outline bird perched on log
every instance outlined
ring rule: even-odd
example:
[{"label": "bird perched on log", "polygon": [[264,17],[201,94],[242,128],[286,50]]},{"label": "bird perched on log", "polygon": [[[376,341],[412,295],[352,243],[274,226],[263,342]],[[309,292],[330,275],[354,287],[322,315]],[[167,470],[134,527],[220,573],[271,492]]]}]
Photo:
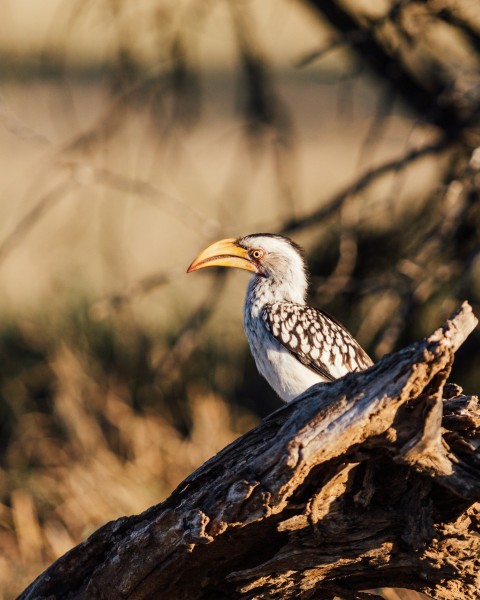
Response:
[{"label": "bird perched on log", "polygon": [[308,284],[308,277],[302,249],[290,239],[279,235],[261,233],[248,235],[237,239],[225,239],[208,246],[189,266],[187,273],[208,267],[220,266],[241,268],[253,273],[248,285],[244,309],[244,327],[255,362],[260,373],[284,401],[290,401],[312,385],[321,382],[330,382],[350,372],[366,369],[373,364],[371,359],[344,327],[327,313],[307,305],[305,300]]}]

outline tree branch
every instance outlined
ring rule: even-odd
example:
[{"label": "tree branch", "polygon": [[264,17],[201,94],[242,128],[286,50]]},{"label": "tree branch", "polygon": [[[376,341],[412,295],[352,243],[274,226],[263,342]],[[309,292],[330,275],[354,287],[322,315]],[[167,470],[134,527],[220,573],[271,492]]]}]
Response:
[{"label": "tree branch", "polygon": [[448,141],[445,137],[434,142],[409,151],[394,159],[386,161],[380,165],[366,171],[354,181],[310,213],[300,218],[293,218],[285,222],[280,229],[280,233],[289,234],[318,224],[329,218],[337,212],[347,200],[363,192],[382,177],[393,172],[400,172],[424,157],[440,155],[448,149]]},{"label": "tree branch", "polygon": [[[368,26],[357,21],[353,15],[348,12],[338,0],[306,0],[306,4],[310,6],[347,39],[352,48],[364,64],[393,90],[409,106],[425,120],[441,128],[448,139],[457,139],[474,115],[470,114],[466,117],[454,102],[448,102],[441,96],[445,89],[445,84],[440,75],[433,71],[429,74],[428,81],[415,76],[406,66],[405,61],[401,59],[375,36],[375,21]],[[406,3],[400,3],[397,7],[393,9],[395,15]]]},{"label": "tree branch", "polygon": [[478,323],[466,302],[443,327],[429,337],[383,359],[365,372],[351,374],[333,383],[314,386],[212,458],[189,477],[164,502],[139,515],[121,518],[100,528],[91,537],[59,559],[21,594],[20,600],[47,598],[130,599],[172,598],[193,599],[254,598],[369,598],[365,590],[382,586],[410,588],[424,592],[437,599],[471,600],[479,590],[480,520],[480,418],[477,398],[463,395],[459,387],[446,383],[455,352]]}]

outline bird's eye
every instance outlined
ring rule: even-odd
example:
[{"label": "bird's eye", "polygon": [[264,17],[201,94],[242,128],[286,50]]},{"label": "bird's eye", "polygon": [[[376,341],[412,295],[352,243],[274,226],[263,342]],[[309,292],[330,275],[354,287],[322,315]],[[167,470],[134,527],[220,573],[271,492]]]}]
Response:
[{"label": "bird's eye", "polygon": [[256,260],[258,260],[263,257],[264,253],[263,250],[259,249],[255,249],[251,251],[251,257],[255,259]]}]

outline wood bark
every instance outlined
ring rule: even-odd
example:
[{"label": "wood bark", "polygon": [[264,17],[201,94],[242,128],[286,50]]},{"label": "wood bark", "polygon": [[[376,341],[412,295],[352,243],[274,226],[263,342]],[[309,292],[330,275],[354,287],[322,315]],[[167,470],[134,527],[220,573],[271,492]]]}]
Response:
[{"label": "wood bark", "polygon": [[444,325],[429,337],[383,359],[365,372],[351,374],[335,382],[314,386],[296,400],[276,411],[189,476],[165,501],[136,516],[124,517],[105,525],[50,566],[18,597],[22,600],[47,599],[223,599],[248,598],[355,599],[375,597],[368,589],[386,586],[420,590],[436,599],[471,600],[480,596],[480,417],[477,397],[465,395],[456,384],[446,383],[456,350],[478,323],[466,302]]}]

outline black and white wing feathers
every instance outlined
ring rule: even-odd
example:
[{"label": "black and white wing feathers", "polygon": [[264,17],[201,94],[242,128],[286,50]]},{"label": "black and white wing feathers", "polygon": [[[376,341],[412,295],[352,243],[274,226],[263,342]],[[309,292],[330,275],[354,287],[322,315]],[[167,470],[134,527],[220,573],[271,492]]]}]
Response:
[{"label": "black and white wing feathers", "polygon": [[341,324],[328,314],[318,309],[304,305],[286,302],[277,302],[265,305],[262,316],[269,333],[304,365],[327,379],[332,381],[350,372],[366,369],[374,363],[351,335]]}]

